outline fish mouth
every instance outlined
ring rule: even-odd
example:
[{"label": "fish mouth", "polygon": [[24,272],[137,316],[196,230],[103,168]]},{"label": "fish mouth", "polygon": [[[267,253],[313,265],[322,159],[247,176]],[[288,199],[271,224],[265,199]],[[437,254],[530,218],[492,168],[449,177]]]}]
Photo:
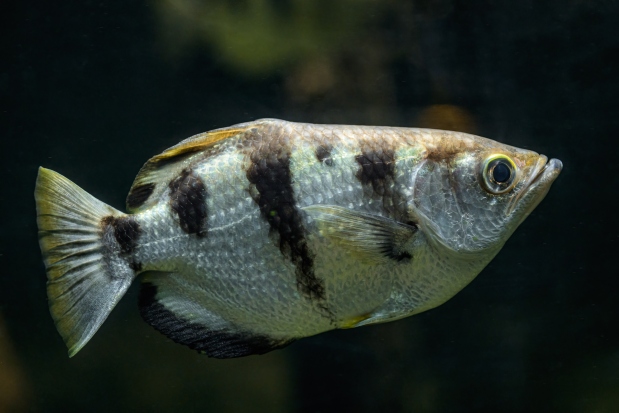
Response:
[{"label": "fish mouth", "polygon": [[538,205],[545,196],[549,190],[551,185],[558,176],[562,170],[563,165],[560,160],[553,158],[549,160],[545,155],[540,155],[537,163],[527,182],[524,184],[523,188],[512,200],[509,204],[507,210],[507,214],[511,214],[522,199],[527,198],[531,199],[530,205],[525,213],[525,217]]},{"label": "fish mouth", "polygon": [[536,166],[536,171],[533,172],[533,178],[526,188],[530,189],[534,185],[535,185],[541,180],[547,182],[549,177],[551,178],[551,182],[554,181],[561,171],[563,167],[562,161],[554,158],[549,161],[545,161],[548,159],[543,155],[540,156],[544,157],[539,160],[544,162],[538,162],[538,166]]}]

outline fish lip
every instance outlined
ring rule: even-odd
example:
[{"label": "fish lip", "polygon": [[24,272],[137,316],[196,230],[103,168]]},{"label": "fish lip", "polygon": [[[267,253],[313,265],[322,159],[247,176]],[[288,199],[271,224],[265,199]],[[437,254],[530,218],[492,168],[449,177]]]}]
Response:
[{"label": "fish lip", "polygon": [[552,174],[552,180],[556,179],[556,176],[562,171],[563,165],[561,161],[555,158],[553,158],[548,161],[546,161],[540,166],[536,166],[536,169],[542,169],[535,174],[531,182],[527,185],[526,190],[527,191],[534,185],[543,179],[545,182]]},{"label": "fish lip", "polygon": [[548,191],[551,183],[555,180],[562,170],[563,166],[562,162],[555,158],[549,159],[544,155],[540,155],[540,156],[534,170],[531,174],[531,176],[517,196],[513,198],[508,207],[506,213],[511,214],[516,208],[520,200],[527,196],[541,186],[545,184],[545,189],[538,193],[536,197],[538,200],[532,204],[531,211],[541,201]]}]

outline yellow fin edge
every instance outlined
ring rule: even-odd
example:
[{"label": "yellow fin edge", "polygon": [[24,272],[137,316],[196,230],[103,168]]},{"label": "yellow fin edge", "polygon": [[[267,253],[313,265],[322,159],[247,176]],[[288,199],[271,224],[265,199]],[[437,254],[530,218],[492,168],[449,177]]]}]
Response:
[{"label": "yellow fin edge", "polygon": [[159,162],[159,161],[175,157],[185,153],[204,149],[208,148],[230,137],[235,136],[247,130],[249,128],[236,128],[232,129],[225,129],[202,133],[190,138],[187,142],[179,144],[152,158],[149,162]]},{"label": "yellow fin edge", "polygon": [[371,317],[371,313],[367,313],[360,315],[349,319],[342,322],[339,326],[340,329],[349,329],[354,328],[360,323],[370,318]]}]

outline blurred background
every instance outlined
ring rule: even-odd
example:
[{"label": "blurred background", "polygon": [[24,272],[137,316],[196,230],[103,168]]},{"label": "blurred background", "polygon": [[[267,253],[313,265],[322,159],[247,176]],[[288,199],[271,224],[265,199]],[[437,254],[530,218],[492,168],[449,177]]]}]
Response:
[{"label": "blurred background", "polygon": [[[619,300],[617,191],[618,185],[618,103],[619,8],[616,1],[568,0],[414,0],[183,0],[55,2],[3,1],[0,16],[1,175],[0,274],[0,412],[122,412],[126,411],[233,412],[534,412],[619,412]],[[471,285],[438,309],[390,324],[322,334],[266,355],[230,360],[211,360],[165,338],[141,320],[137,308],[138,284],[133,286],[91,342],[71,360],[47,310],[44,269],[37,242],[33,188],[39,164],[64,174],[95,196],[121,210],[136,172],[149,157],[193,134],[263,117],[309,122],[443,128],[474,133],[561,159],[565,168],[547,197],[508,242],[503,250]]]}]

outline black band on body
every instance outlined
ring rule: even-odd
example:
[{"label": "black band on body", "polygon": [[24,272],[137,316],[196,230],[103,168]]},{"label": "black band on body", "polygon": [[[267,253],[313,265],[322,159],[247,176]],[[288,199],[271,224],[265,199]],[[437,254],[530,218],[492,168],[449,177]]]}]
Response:
[{"label": "black band on body", "polygon": [[317,299],[321,300],[325,298],[325,291],[323,281],[314,275],[313,260],[314,256],[307,245],[306,234],[301,213],[297,207],[294,197],[290,167],[290,150],[279,146],[274,153],[261,148],[254,149],[250,154],[250,164],[247,170],[246,175],[250,183],[250,193],[260,209],[262,216],[270,225],[271,233],[277,235],[280,250],[285,256],[289,256],[296,267],[296,280],[298,290],[310,299]]},{"label": "black band on body", "polygon": [[189,234],[195,234],[200,237],[207,235],[207,190],[205,185],[201,179],[188,169],[184,169],[178,177],[171,181],[169,185],[170,191],[170,206],[178,218],[179,224],[183,231]]}]

